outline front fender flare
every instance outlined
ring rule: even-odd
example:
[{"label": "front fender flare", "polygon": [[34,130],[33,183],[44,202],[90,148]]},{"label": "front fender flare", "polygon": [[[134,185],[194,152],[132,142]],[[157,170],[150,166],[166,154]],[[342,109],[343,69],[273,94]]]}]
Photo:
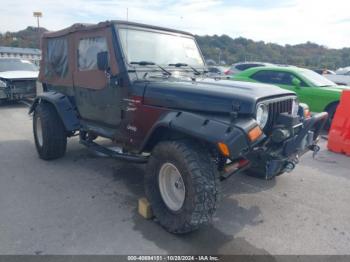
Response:
[{"label": "front fender flare", "polygon": [[222,142],[228,145],[231,153],[230,156],[233,159],[240,157],[249,150],[250,145],[248,141],[247,136],[244,130],[236,125],[232,125],[211,119],[208,117],[198,114],[186,112],[168,112],[160,118],[149,132],[142,146],[141,152],[147,147],[147,143],[152,139],[152,134],[154,134],[158,128],[165,128],[179,132],[202,141],[207,142],[216,146],[218,142]]},{"label": "front fender flare", "polygon": [[54,106],[64,125],[66,130],[72,132],[80,129],[80,122],[78,117],[78,113],[73,105],[66,95],[56,92],[44,92],[36,97],[34,101],[29,110],[29,114],[33,113],[38,104],[42,103],[44,101],[53,105]]}]

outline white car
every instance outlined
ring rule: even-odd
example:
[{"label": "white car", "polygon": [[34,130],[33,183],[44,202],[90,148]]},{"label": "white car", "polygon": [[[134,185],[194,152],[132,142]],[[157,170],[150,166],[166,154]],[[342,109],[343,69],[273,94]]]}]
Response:
[{"label": "white car", "polygon": [[13,58],[2,58],[0,61],[0,102],[6,100],[18,100],[24,98],[28,98],[35,97],[36,93],[36,82],[38,75],[38,67],[29,61],[21,59]]},{"label": "white car", "polygon": [[209,66],[207,67],[208,71],[207,75],[208,77],[217,78],[222,78],[226,77],[225,73],[227,70],[227,68],[222,66]]},{"label": "white car", "polygon": [[250,68],[257,67],[268,66],[272,66],[274,65],[270,63],[260,62],[241,62],[231,65],[231,67],[224,73],[227,75],[234,75]]},{"label": "white car", "polygon": [[335,74],[328,74],[324,75],[325,77],[334,82],[338,85],[343,85],[350,86],[350,67],[344,67],[346,68],[341,68],[336,71]]}]

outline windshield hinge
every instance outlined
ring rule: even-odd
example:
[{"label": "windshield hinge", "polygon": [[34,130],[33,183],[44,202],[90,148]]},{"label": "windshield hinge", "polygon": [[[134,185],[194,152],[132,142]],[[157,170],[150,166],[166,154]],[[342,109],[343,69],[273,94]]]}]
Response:
[{"label": "windshield hinge", "polygon": [[232,105],[232,111],[230,112],[230,116],[231,122],[232,122],[238,118],[238,113],[240,109],[240,107],[241,107],[239,102],[233,102]]}]

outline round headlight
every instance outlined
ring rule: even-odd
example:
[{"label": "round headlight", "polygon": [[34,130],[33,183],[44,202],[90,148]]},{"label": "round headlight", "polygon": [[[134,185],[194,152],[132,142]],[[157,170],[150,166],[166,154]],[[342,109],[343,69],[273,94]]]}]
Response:
[{"label": "round headlight", "polygon": [[256,113],[256,120],[261,128],[263,129],[267,123],[269,114],[268,112],[268,108],[265,104],[261,104],[259,105],[258,105]]},{"label": "round headlight", "polygon": [[292,116],[296,116],[298,115],[299,107],[299,101],[296,99],[294,99],[292,103]]},{"label": "round headlight", "polygon": [[0,80],[0,88],[5,88],[7,85],[5,81]]}]

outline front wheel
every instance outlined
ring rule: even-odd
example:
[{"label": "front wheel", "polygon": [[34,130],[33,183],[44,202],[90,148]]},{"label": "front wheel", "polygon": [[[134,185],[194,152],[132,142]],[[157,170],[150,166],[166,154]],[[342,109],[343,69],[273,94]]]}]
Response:
[{"label": "front wheel", "polygon": [[206,148],[194,143],[193,141],[183,140],[185,141],[168,141],[159,143],[154,149],[150,158],[147,168],[145,179],[145,192],[151,204],[154,214],[164,228],[171,233],[187,233],[192,231],[198,229],[200,225],[210,222],[215,211],[218,198],[218,176],[216,168]]},{"label": "front wheel", "polygon": [[33,129],[35,144],[38,153],[41,159],[48,160],[56,159],[61,157],[65,154],[67,142],[67,138],[66,131],[62,122],[56,110],[52,105],[45,103],[40,103],[36,108],[34,113],[33,120]]}]

